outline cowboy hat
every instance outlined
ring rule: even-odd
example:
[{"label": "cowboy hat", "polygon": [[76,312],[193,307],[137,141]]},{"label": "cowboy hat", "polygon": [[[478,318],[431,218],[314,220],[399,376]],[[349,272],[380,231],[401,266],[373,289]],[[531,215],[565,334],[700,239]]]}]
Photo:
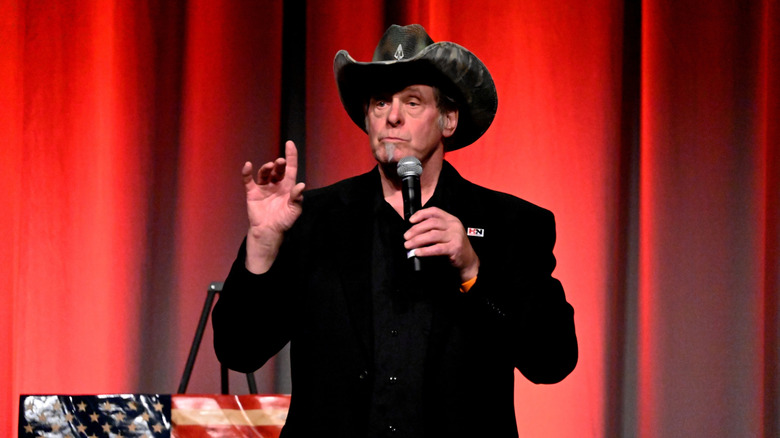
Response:
[{"label": "cowboy hat", "polygon": [[472,53],[460,45],[447,41],[434,43],[422,26],[415,24],[406,26],[391,25],[377,45],[371,62],[357,62],[346,51],[341,49],[336,55],[334,61],[334,72],[342,104],[353,121],[365,131],[365,106],[372,94],[378,91],[396,91],[408,85],[421,84],[436,86],[446,95],[452,97],[458,104],[459,116],[457,129],[445,144],[446,150],[451,151],[467,146],[477,140],[491,125],[497,109],[497,95],[493,80],[485,65]]}]

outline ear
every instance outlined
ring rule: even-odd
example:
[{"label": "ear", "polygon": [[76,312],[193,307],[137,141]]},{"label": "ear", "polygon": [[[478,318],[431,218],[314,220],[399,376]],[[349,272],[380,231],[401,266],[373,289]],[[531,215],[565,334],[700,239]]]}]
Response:
[{"label": "ear", "polygon": [[441,115],[442,119],[442,136],[446,138],[451,137],[455,131],[457,127],[459,114],[457,110],[453,110]]}]

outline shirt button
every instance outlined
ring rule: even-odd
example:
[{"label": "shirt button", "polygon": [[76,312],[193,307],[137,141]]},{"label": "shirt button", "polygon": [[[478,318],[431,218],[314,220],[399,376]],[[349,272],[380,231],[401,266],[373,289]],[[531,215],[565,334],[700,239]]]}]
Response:
[{"label": "shirt button", "polygon": [[368,376],[368,371],[366,370],[364,370],[360,373],[359,378],[361,380],[365,380]]},{"label": "shirt button", "polygon": [[389,378],[389,382],[392,383],[396,383],[397,381],[398,380],[396,376],[392,376]]},{"label": "shirt button", "polygon": [[391,336],[396,337],[398,336],[398,331],[396,330],[391,330],[390,332]]},{"label": "shirt button", "polygon": [[397,428],[391,425],[388,427],[388,431],[391,433],[393,433],[397,432]]}]

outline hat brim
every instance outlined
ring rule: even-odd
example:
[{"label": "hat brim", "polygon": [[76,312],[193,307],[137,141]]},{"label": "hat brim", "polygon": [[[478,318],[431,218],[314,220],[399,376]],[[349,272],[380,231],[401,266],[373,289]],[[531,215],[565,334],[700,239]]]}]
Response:
[{"label": "hat brim", "polygon": [[497,95],[493,80],[485,65],[472,53],[458,44],[446,41],[431,44],[411,58],[393,61],[359,62],[355,60],[344,50],[338,52],[334,60],[334,73],[342,104],[353,122],[365,131],[365,106],[373,93],[414,84],[423,84],[437,87],[458,102],[459,111],[458,126],[455,132],[445,144],[447,151],[456,150],[471,144],[484,134],[493,121],[497,108]]}]

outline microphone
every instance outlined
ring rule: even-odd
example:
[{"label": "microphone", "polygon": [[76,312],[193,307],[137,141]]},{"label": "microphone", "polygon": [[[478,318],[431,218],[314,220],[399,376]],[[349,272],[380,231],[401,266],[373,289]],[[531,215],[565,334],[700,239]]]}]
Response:
[{"label": "microphone", "polygon": [[[408,156],[401,159],[397,165],[397,173],[402,181],[402,193],[404,209],[404,218],[408,223],[410,216],[422,208],[421,203],[421,198],[420,177],[423,170],[421,163],[418,159],[412,156]],[[421,271],[421,260],[413,254],[413,249],[407,253],[407,258],[412,260],[414,271],[418,272]]]}]

